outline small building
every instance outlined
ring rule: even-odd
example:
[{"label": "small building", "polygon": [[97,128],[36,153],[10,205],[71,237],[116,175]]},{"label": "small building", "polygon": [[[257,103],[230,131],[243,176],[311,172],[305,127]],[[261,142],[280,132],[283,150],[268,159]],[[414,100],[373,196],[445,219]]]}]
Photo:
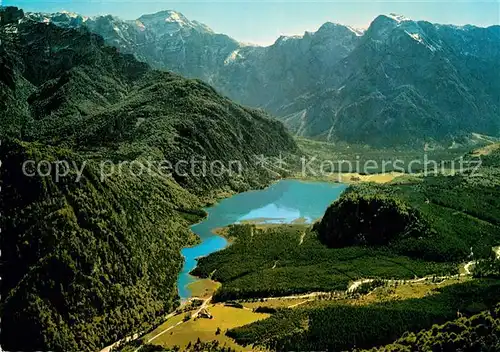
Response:
[{"label": "small building", "polygon": [[198,316],[199,318],[212,319],[213,319],[213,317],[210,312],[209,312],[204,308],[199,312]]}]

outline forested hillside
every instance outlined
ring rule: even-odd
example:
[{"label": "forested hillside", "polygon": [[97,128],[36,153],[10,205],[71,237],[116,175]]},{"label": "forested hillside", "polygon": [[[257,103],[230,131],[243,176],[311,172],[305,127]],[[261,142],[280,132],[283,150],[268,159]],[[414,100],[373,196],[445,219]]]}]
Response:
[{"label": "forested hillside", "polygon": [[[208,85],[170,73],[151,70],[147,65],[104,45],[103,38],[83,30],[66,29],[25,19],[22,10],[7,7],[0,10],[0,135],[2,139],[2,319],[1,346],[8,350],[94,351],[129,334],[147,329],[177,304],[176,278],[182,263],[179,248],[196,240],[187,226],[204,215],[201,207],[219,191],[238,191],[267,184],[273,177],[254,166],[252,157],[256,154],[274,155],[296,151],[296,145],[280,123],[271,120],[264,113],[242,107],[219,95]],[[166,160],[172,164],[194,157],[209,162],[218,160],[225,165],[235,159],[243,164],[242,174],[222,173],[220,177],[212,174],[162,172],[160,161]],[[138,172],[139,162],[152,167],[144,172]],[[63,175],[56,173],[56,166],[67,166]],[[23,163],[28,160],[34,162],[23,171]],[[36,171],[40,161],[45,166]]]},{"label": "forested hillside", "polygon": [[74,167],[66,177],[26,177],[21,170],[21,164],[26,160],[68,160],[82,163],[84,159],[70,150],[44,146],[37,143],[3,141],[2,204],[3,211],[2,232],[3,263],[2,268],[2,345],[16,350],[94,351],[134,330],[143,330],[177,305],[176,280],[182,263],[179,251],[182,246],[196,240],[186,227],[193,220],[203,215],[199,210],[200,201],[171,180],[160,180],[148,175],[138,178],[122,176],[100,180],[98,164],[92,162],[87,165],[80,181],[74,182],[77,172]]},{"label": "forested hillside", "polygon": [[409,279],[431,275],[439,275],[456,274],[457,268],[453,263],[424,260],[417,256],[406,256],[386,246],[379,248],[357,246],[334,249],[330,249],[319,240],[315,232],[302,225],[279,226],[263,230],[247,225],[236,225],[230,228],[228,236],[235,239],[233,244],[226,249],[199,259],[198,267],[193,272],[196,276],[209,277],[222,283],[222,287],[215,293],[214,300],[223,301],[261,297],[285,296],[313,292],[345,291],[351,281],[365,278],[402,279]]},{"label": "forested hillside", "polygon": [[500,350],[500,306],[495,308],[470,317],[462,317],[448,322],[442,325],[434,325],[431,329],[423,330],[417,333],[406,333],[400,339],[389,345],[369,350],[373,352],[378,351],[400,351],[404,352],[417,351],[460,351],[464,352],[487,351],[496,351]]},{"label": "forested hillside", "polygon": [[[471,255],[471,247],[474,256],[478,258],[490,256],[491,248],[500,242],[500,204],[498,200],[499,171],[497,167],[488,167],[480,168],[477,176],[465,175],[425,177],[407,181],[394,180],[393,184],[383,185],[368,184],[351,187],[338,201],[331,205],[320,223],[315,226],[320,238],[326,243],[335,247],[363,245],[376,246],[384,245],[401,254],[437,261],[457,261],[464,260]],[[381,230],[381,222],[390,223]]]},{"label": "forested hillside", "polygon": [[316,227],[319,236],[323,242],[332,247],[359,246],[376,246],[387,245],[395,240],[403,238],[421,238],[426,237],[431,233],[428,223],[424,220],[419,212],[396,197],[390,197],[383,194],[362,194],[351,191],[329,207]]}]

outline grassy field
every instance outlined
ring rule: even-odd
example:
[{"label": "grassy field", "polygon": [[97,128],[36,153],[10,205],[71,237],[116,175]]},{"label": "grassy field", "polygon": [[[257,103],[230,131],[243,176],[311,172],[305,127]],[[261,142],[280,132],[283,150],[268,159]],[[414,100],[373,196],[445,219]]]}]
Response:
[{"label": "grassy field", "polygon": [[298,172],[291,175],[290,178],[299,180],[310,181],[315,181],[330,182],[350,184],[354,184],[362,182],[370,182],[383,184],[384,183],[388,183],[402,176],[406,175],[405,173],[397,172],[391,172],[381,173],[366,175],[359,173],[352,172],[334,173],[329,173],[322,175],[315,176],[311,175],[305,175],[300,172]]},{"label": "grassy field", "polygon": [[499,150],[500,148],[500,143],[493,143],[484,147],[474,150],[472,154],[478,156],[490,155],[492,153]]},{"label": "grassy field", "polygon": [[425,148],[421,150],[409,149],[376,149],[363,145],[348,145],[342,142],[337,144],[301,138],[297,138],[297,143],[304,155],[289,160],[287,169],[291,171],[288,176],[295,179],[331,182],[339,182],[353,184],[364,182],[388,183],[406,174],[419,175],[423,173],[430,174],[450,174],[450,167],[465,155],[475,159],[496,149],[497,144],[487,140],[478,140],[477,144],[455,148]]},{"label": "grassy field", "polygon": [[472,280],[470,277],[461,277],[457,277],[441,280],[436,280],[435,282],[431,280],[415,283],[409,283],[394,285],[385,285],[375,289],[370,293],[354,298],[347,299],[342,301],[343,303],[353,305],[367,305],[384,302],[396,301],[410,299],[420,299],[437,293],[437,290],[452,285],[468,282]]},{"label": "grassy field", "polygon": [[152,331],[144,336],[142,340],[147,343],[152,343],[162,336],[163,336],[175,326],[183,321],[184,317],[184,314],[179,314],[170,318],[162,324]]},{"label": "grassy field", "polygon": [[[269,314],[255,313],[252,310],[228,307],[221,304],[211,305],[207,310],[213,315],[213,319],[200,318],[188,321],[179,325],[149,343],[166,347],[180,346],[183,350],[189,343],[193,344],[199,339],[206,342],[216,340],[220,342],[221,346],[225,345],[238,351],[248,351],[248,349],[235,343],[235,342],[224,334],[229,329],[246,325],[269,317]],[[179,318],[176,317],[174,321],[170,322],[166,325],[161,327],[149,335],[159,334],[158,332],[166,329],[170,326],[175,325]],[[220,329],[220,334],[215,333]],[[179,317],[182,321],[183,316]]]},{"label": "grassy field", "polygon": [[211,296],[221,285],[221,284],[215,281],[208,279],[199,279],[189,284],[188,288],[191,292],[191,297],[207,298]]},{"label": "grassy field", "polygon": [[[492,300],[488,296],[488,290],[480,291],[480,281],[467,277],[442,280],[432,280],[416,283],[392,284],[379,287],[367,294],[359,295],[349,295],[304,299],[271,299],[263,301],[241,302],[246,309],[226,307],[218,303],[207,310],[214,315],[214,319],[199,319],[182,323],[185,314],[175,316],[142,339],[145,342],[168,349],[178,346],[183,350],[191,343],[192,347],[199,337],[202,342],[218,341],[220,345],[239,351],[269,351],[269,346],[246,346],[240,345],[230,337],[224,335],[228,331],[238,339],[242,338],[240,332],[245,331],[251,333],[261,325],[267,330],[266,325],[272,333],[267,337],[271,341],[278,341],[285,338],[280,329],[293,330],[291,336],[300,335],[307,339],[307,332],[310,328],[307,322],[310,315],[318,317],[318,312],[327,312],[333,310],[341,314],[347,314],[343,321],[349,325],[350,314],[359,314],[357,310],[349,311],[350,307],[365,307],[369,313],[373,307],[386,307],[393,309],[400,305],[411,311],[423,304],[432,306],[432,302],[438,302],[448,308],[438,314],[435,318],[440,322],[439,314],[449,315],[449,306],[466,307],[465,314],[468,308],[472,313],[487,306]],[[476,302],[487,302],[486,306],[478,303],[470,304],[472,295],[469,297],[461,291],[467,292],[467,287],[459,289],[465,285],[471,285],[476,287]],[[259,307],[263,307],[277,309],[274,314],[257,314],[250,311]],[[452,302],[443,298],[443,293],[447,288],[451,289]],[[495,281],[487,281],[485,287],[492,286],[494,291],[498,285]],[[123,351],[134,352],[138,346]],[[262,338],[256,337],[255,342],[262,343]],[[221,334],[216,335],[217,327],[221,329]],[[162,334],[165,330],[175,327]],[[384,316],[383,311],[379,312]]]},{"label": "grassy field", "polygon": [[304,302],[310,302],[312,301],[309,299],[298,298],[300,299],[278,299],[264,300],[262,301],[258,300],[254,302],[241,302],[243,306],[253,310],[259,307],[274,308],[287,308],[297,306]]}]

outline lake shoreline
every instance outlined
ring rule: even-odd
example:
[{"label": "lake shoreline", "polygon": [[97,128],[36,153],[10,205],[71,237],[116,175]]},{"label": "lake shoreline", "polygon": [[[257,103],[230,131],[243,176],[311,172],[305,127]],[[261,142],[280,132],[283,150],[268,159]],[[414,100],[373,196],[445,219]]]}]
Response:
[{"label": "lake shoreline", "polygon": [[[185,301],[193,296],[189,287],[201,279],[190,273],[197,267],[199,259],[226,248],[231,245],[232,239],[224,234],[224,228],[234,223],[249,223],[262,226],[270,225],[295,224],[305,224],[312,223],[323,215],[328,205],[339,197],[348,186],[337,182],[326,182],[318,180],[298,180],[287,178],[276,180],[263,189],[251,190],[229,196],[220,200],[209,207],[203,208],[207,215],[196,224],[191,225],[190,229],[200,240],[199,244],[183,247],[181,253],[184,259],[184,263],[177,282],[178,291],[181,302]],[[261,217],[260,213],[266,215]]]}]

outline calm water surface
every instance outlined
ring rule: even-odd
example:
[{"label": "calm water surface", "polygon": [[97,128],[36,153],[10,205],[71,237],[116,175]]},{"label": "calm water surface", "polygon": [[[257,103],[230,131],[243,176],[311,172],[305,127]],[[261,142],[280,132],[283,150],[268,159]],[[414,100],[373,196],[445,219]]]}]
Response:
[{"label": "calm water surface", "polygon": [[243,221],[254,220],[264,223],[291,223],[295,220],[301,219],[309,223],[322,216],[330,203],[339,198],[340,194],[346,189],[346,185],[333,183],[311,182],[305,182],[293,180],[283,180],[263,190],[245,192],[223,200],[211,207],[205,209],[209,216],[204,220],[190,228],[200,236],[202,242],[198,246],[183,248],[182,253],[185,258],[183,269],[179,276],[178,281],[179,294],[182,300],[189,298],[191,294],[187,286],[197,279],[188,274],[197,266],[196,259],[227,247],[227,239],[212,233],[214,229]]}]

